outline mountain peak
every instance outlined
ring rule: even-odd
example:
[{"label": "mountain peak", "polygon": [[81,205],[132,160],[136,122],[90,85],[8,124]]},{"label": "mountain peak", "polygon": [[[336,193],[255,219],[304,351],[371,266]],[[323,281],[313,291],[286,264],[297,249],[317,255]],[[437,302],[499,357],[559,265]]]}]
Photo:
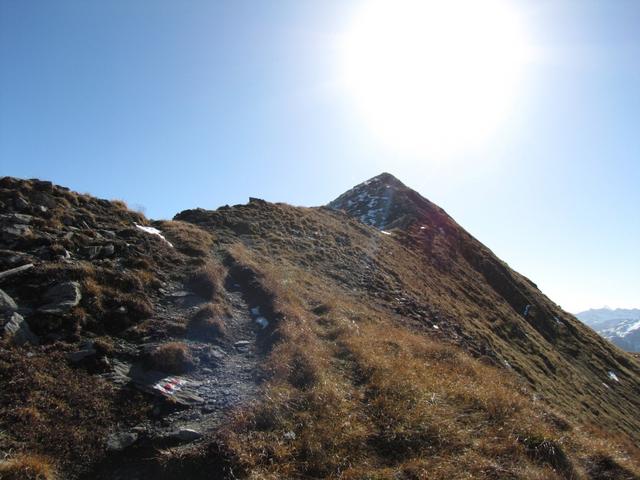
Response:
[{"label": "mountain peak", "polygon": [[407,186],[390,173],[384,172],[355,186],[331,202],[327,206],[332,209],[344,211],[366,224],[380,229],[405,228],[417,221],[434,222],[433,216],[447,215],[441,209],[415,191]]}]

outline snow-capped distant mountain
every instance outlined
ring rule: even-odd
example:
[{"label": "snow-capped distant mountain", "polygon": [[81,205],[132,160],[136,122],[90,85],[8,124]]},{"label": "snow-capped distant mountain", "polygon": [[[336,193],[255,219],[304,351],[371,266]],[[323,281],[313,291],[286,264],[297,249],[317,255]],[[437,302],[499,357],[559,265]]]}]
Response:
[{"label": "snow-capped distant mountain", "polygon": [[576,317],[595,330],[604,337],[625,350],[633,352],[640,352],[640,309],[615,309],[603,308],[601,309],[593,309],[576,314]]}]

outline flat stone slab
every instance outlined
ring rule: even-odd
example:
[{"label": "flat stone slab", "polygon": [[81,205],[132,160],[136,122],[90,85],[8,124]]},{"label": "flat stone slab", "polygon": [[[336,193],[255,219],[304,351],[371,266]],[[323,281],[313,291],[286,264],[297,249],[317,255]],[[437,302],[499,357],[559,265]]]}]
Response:
[{"label": "flat stone slab", "polygon": [[200,382],[193,381],[181,376],[170,375],[165,372],[154,370],[147,370],[138,364],[129,364],[115,360],[113,363],[113,371],[102,376],[117,384],[122,385],[130,384],[141,390],[154,395],[170,398],[174,401],[182,405],[189,406],[202,404],[204,401],[197,393],[197,389],[200,385]]}]

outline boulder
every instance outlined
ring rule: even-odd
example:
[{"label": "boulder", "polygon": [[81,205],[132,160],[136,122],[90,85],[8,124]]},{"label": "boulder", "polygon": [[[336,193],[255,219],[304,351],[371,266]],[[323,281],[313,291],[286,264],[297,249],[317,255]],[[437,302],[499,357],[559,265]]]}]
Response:
[{"label": "boulder", "polygon": [[33,187],[35,190],[52,193],[54,189],[53,184],[51,181],[46,181],[35,179],[32,180],[33,184]]},{"label": "boulder", "polygon": [[33,200],[38,204],[47,208],[48,209],[52,209],[56,207],[57,202],[53,196],[43,192],[36,192],[33,196]]},{"label": "boulder", "polygon": [[192,442],[201,438],[202,437],[202,433],[198,431],[192,429],[186,428],[182,428],[175,432],[170,435],[171,438],[178,441],[182,443],[187,443]]},{"label": "boulder", "polygon": [[108,437],[106,445],[108,451],[121,451],[134,444],[138,439],[138,434],[134,432],[120,432],[111,435]]},{"label": "boulder", "polygon": [[82,255],[88,258],[89,259],[93,259],[97,258],[100,254],[103,247],[96,245],[92,246],[87,246],[82,248]]},{"label": "boulder", "polygon": [[68,353],[66,358],[72,363],[77,363],[81,362],[85,359],[93,356],[97,354],[97,350],[95,348],[95,343],[89,340],[85,342],[81,345],[81,349],[77,351]]},{"label": "boulder", "polygon": [[18,196],[13,201],[15,209],[19,211],[26,211],[30,209],[30,205],[25,199],[20,196]]},{"label": "boulder", "polygon": [[2,227],[0,231],[0,234],[3,241],[10,242],[29,236],[31,234],[31,230],[28,225],[20,224],[15,224]]},{"label": "boulder", "polygon": [[31,330],[28,324],[21,315],[15,312],[6,311],[0,315],[2,319],[1,336],[8,339],[13,343],[20,346],[26,344],[31,344],[36,345],[39,343],[38,338]]},{"label": "boulder", "polygon": [[24,265],[0,272],[0,280],[3,280],[12,276],[14,276],[22,273],[34,267],[35,266],[31,263]]},{"label": "boulder", "polygon": [[32,215],[16,213],[11,213],[7,214],[0,215],[0,221],[5,224],[22,224],[26,225],[31,223],[33,219]]},{"label": "boulder", "polygon": [[14,312],[18,309],[17,305],[13,299],[7,294],[2,290],[0,288],[0,312],[4,313],[8,311],[10,312]]},{"label": "boulder", "polygon": [[108,257],[112,256],[115,252],[115,248],[113,244],[107,244],[102,247],[102,254],[104,257]]},{"label": "boulder", "polygon": [[66,313],[74,307],[78,305],[82,297],[79,283],[74,281],[68,281],[66,282],[59,283],[48,289],[44,296],[46,304],[38,309],[40,313],[57,314],[62,314]]}]

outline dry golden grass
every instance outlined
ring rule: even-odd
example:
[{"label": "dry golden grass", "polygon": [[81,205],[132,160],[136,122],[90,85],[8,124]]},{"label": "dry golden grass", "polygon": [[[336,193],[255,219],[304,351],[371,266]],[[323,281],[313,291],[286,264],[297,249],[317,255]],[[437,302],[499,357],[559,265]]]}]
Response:
[{"label": "dry golden grass", "polygon": [[628,452],[638,452],[632,445],[606,446],[609,455],[616,451],[615,464],[605,462],[591,435],[584,435],[531,396],[511,372],[482,363],[457,348],[434,341],[421,334],[396,326],[384,315],[318,283],[305,272],[283,264],[259,266],[252,252],[239,245],[230,249],[235,262],[256,269],[260,285],[272,293],[274,310],[279,316],[276,341],[264,366],[269,376],[262,401],[238,412],[222,436],[237,462],[237,470],[252,479],[293,478],[390,479],[446,479],[459,478],[536,480],[618,478],[610,472],[624,472],[628,479],[636,478],[639,463]]},{"label": "dry golden grass", "polygon": [[213,261],[209,261],[191,274],[187,281],[187,286],[196,294],[207,300],[214,300],[219,295],[223,288],[223,283],[226,277],[226,269],[219,263]]},{"label": "dry golden grass", "polygon": [[0,450],[30,453],[25,458],[29,458],[33,455],[45,454],[56,462],[66,474],[77,473],[89,464],[101,460],[104,439],[116,421],[134,424],[144,418],[148,407],[139,395],[130,393],[125,397],[121,397],[106,383],[82,370],[69,368],[62,352],[50,351],[33,352],[33,356],[27,356],[24,351],[16,348],[0,349],[0,376],[3,380],[0,392],[0,407],[1,421]]},{"label": "dry golden grass", "polygon": [[180,342],[170,342],[159,346],[150,354],[150,363],[153,368],[163,371],[176,374],[181,374],[193,369],[195,363],[187,344]]},{"label": "dry golden grass", "polygon": [[226,336],[226,328],[224,319],[228,316],[228,312],[225,306],[220,303],[208,303],[199,308],[193,315],[189,322],[189,330],[198,337],[214,340]]},{"label": "dry golden grass", "polygon": [[0,479],[5,480],[56,480],[57,478],[55,469],[47,458],[35,455],[21,455],[4,461],[0,461]]},{"label": "dry golden grass", "polygon": [[179,250],[187,255],[198,257],[204,257],[210,254],[212,248],[215,242],[215,237],[210,233],[190,223],[179,221],[163,221],[160,227],[167,239]]},{"label": "dry golden grass", "polygon": [[122,210],[129,210],[129,208],[127,204],[124,200],[118,199],[112,199],[111,202],[114,206]]}]

